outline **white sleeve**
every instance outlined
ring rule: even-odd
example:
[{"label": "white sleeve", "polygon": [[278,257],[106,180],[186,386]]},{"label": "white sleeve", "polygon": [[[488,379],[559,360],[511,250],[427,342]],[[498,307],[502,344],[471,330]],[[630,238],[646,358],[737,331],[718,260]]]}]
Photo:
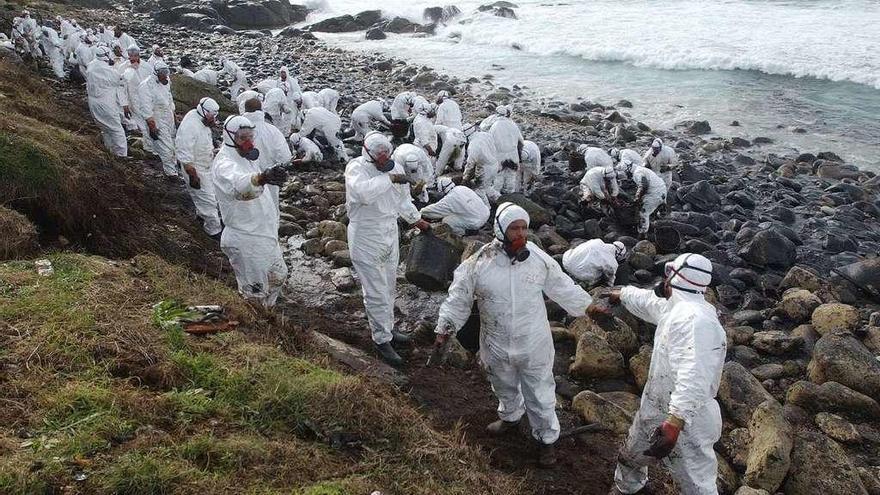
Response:
[{"label": "white sleeve", "polygon": [[668,304],[667,300],[656,296],[651,290],[628,286],[621,289],[620,298],[625,308],[631,313],[637,317],[649,323],[656,325],[660,317]]},{"label": "white sleeve", "polygon": [[436,203],[426,206],[421,209],[421,216],[427,218],[438,219],[443,218],[448,215],[454,213],[452,205],[448,194]]},{"label": "white sleeve", "polygon": [[252,200],[261,197],[265,187],[253,184],[253,177],[257,174],[236,172],[234,167],[221,165],[218,168],[215,163],[214,185],[223,192],[237,200],[244,201]]},{"label": "white sleeve", "polygon": [[345,185],[347,193],[357,202],[365,204],[370,204],[376,200],[380,195],[385,193],[392,188],[393,184],[388,174],[382,174],[375,177],[368,177],[358,166],[351,166],[345,172]]},{"label": "white sleeve", "polygon": [[393,187],[394,191],[398,196],[398,213],[401,218],[409,224],[413,224],[419,221],[421,218],[420,212],[415,206],[413,202],[409,186],[407,184],[406,187]]}]

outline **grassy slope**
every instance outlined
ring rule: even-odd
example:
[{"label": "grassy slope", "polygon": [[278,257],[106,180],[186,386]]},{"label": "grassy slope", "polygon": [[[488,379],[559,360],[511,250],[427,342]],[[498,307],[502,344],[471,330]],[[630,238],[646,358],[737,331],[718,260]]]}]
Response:
[{"label": "grassy slope", "polygon": [[[241,302],[237,294],[223,285],[148,256],[121,263],[84,255],[58,254],[50,257],[56,269],[52,277],[39,277],[30,262],[0,263],[0,403],[0,493],[54,493],[67,486],[75,493],[245,493],[366,494],[374,490],[400,494],[517,493],[517,482],[490,470],[479,452],[464,445],[458,433],[437,433],[404,398],[382,385],[336,371],[322,356],[309,353],[293,327],[279,330]],[[178,327],[159,327],[154,303],[172,299],[188,304],[223,303],[232,318],[241,322],[241,329],[206,338],[188,336]],[[75,481],[79,473],[87,475],[85,481]]]}]

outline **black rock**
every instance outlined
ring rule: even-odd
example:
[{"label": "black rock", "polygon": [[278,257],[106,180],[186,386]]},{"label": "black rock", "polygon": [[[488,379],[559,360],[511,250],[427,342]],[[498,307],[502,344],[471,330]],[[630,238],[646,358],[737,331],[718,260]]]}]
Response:
[{"label": "black rock", "polygon": [[756,137],[752,140],[753,144],[759,145],[762,144],[771,144],[774,142],[773,139],[766,137]]},{"label": "black rock", "polygon": [[698,211],[709,212],[713,211],[720,203],[721,199],[714,187],[707,181],[703,180],[691,185],[681,187],[678,191],[678,197],[680,201],[691,204],[694,209]]},{"label": "black rock", "polygon": [[823,242],[823,248],[831,253],[854,252],[858,251],[858,243],[849,236],[845,236],[832,234],[828,233]]},{"label": "black rock", "polygon": [[384,30],[387,32],[396,33],[408,33],[423,32],[426,30],[424,26],[414,23],[403,17],[395,17],[384,26]]},{"label": "black rock", "polygon": [[388,38],[384,31],[380,28],[372,28],[368,30],[365,35],[365,38],[369,40],[382,40]]},{"label": "black rock", "polygon": [[737,154],[737,155],[734,160],[737,163],[743,165],[753,165],[757,162],[754,159],[746,155],[741,154]]},{"label": "black rock", "polygon": [[816,156],[810,153],[803,153],[799,155],[798,156],[795,161],[799,163],[807,163],[811,164],[816,160]]},{"label": "black rock", "polygon": [[698,135],[707,134],[712,132],[710,125],[707,121],[684,121],[679,123],[674,127],[680,128],[684,128],[686,132],[694,135]]},{"label": "black rock", "polygon": [[447,23],[457,16],[461,14],[461,10],[457,7],[453,5],[449,5],[444,7],[432,7],[426,8],[423,12],[423,18],[428,21],[434,24],[445,24]]},{"label": "black rock", "polygon": [[843,159],[839,157],[839,156],[832,152],[820,152],[817,156],[818,159],[833,161],[843,163]]},{"label": "black rock", "polygon": [[720,285],[715,288],[720,303],[729,308],[733,308],[738,306],[742,300],[742,293],[734,287],[730,285]]},{"label": "black rock", "polygon": [[737,254],[750,263],[760,266],[769,266],[783,269],[787,269],[795,263],[797,257],[795,244],[786,237],[774,229],[769,229],[758,232]]},{"label": "black rock", "polygon": [[731,144],[736,147],[750,147],[752,144],[749,140],[738,137],[733,137],[731,140]]}]

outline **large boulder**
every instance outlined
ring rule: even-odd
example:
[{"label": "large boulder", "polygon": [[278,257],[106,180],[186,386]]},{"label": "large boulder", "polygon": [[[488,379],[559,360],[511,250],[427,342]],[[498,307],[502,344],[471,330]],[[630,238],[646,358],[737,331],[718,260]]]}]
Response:
[{"label": "large boulder", "polygon": [[182,74],[173,74],[171,77],[171,88],[177,112],[181,113],[185,113],[197,106],[200,100],[204,97],[211,97],[220,105],[221,115],[237,114],[238,110],[231,100],[220,92],[218,88],[209,84],[197,80]]},{"label": "large boulder", "polygon": [[640,390],[643,389],[647,381],[649,372],[652,353],[652,347],[646,344],[641,346],[637,354],[631,357],[629,361],[629,369],[637,386]]},{"label": "large boulder", "polygon": [[758,232],[737,254],[750,263],[760,266],[766,266],[783,269],[787,269],[795,263],[797,256],[795,244],[784,235],[774,229],[769,229]]},{"label": "large boulder", "polygon": [[793,431],[792,427],[783,415],[783,407],[773,399],[759,405],[753,414],[749,426],[749,446],[746,464],[746,470],[743,481],[747,486],[766,490],[771,493],[775,493],[785,478],[790,466],[790,455],[793,444]]},{"label": "large boulder", "polygon": [[819,385],[806,381],[797,381],[786,392],[786,402],[803,408],[814,413],[825,411],[841,414],[850,418],[861,419],[875,419],[880,417],[880,404],[872,398],[836,382],[826,382]]},{"label": "large boulder", "polygon": [[808,374],[811,381],[819,384],[831,381],[837,382],[866,395],[880,401],[880,363],[870,351],[854,337],[848,334],[828,334],[819,339],[814,348],[812,359],[808,366]]},{"label": "large boulder", "polygon": [[419,24],[413,22],[403,17],[395,17],[384,25],[384,31],[394,33],[410,33],[423,32],[425,31],[425,27]]},{"label": "large boulder", "polygon": [[718,393],[718,398],[730,417],[741,426],[747,426],[756,408],[761,404],[766,401],[775,399],[748,370],[739,363],[733,361],[725,363]]},{"label": "large boulder", "polygon": [[288,1],[278,0],[212,0],[211,5],[227,22],[230,26],[247,29],[279,27],[303,20],[299,16],[301,9],[293,9]]},{"label": "large boulder", "polygon": [[819,334],[824,335],[834,332],[845,331],[853,331],[858,327],[860,320],[859,311],[854,307],[846,304],[836,303],[827,303],[816,307],[812,314],[812,326]]},{"label": "large boulder", "polygon": [[365,30],[377,23],[381,20],[382,14],[381,10],[370,10],[361,12],[354,16],[350,15],[345,15],[326,19],[310,25],[306,29],[315,32],[328,32],[332,33],[351,32]]},{"label": "large boulder", "polygon": [[784,486],[784,492],[788,495],[869,495],[860,480],[859,473],[850,463],[845,452],[841,446],[824,435],[810,432],[799,432],[795,438],[794,447],[791,454],[791,469]]},{"label": "large boulder", "polygon": [[880,302],[880,257],[875,257],[836,268],[833,271],[869,294]]},{"label": "large boulder", "polygon": [[572,409],[579,413],[586,423],[595,423],[617,434],[623,434],[627,432],[632,422],[633,417],[639,406],[639,396],[626,392],[609,392],[597,394],[588,390],[579,393],[572,399]]},{"label": "large boulder", "polygon": [[446,24],[457,16],[461,14],[461,10],[457,7],[453,5],[448,5],[443,7],[433,7],[425,8],[423,12],[423,18],[427,21],[434,24]]},{"label": "large boulder", "polygon": [[802,337],[793,336],[782,331],[776,330],[767,331],[757,332],[753,334],[751,344],[753,348],[765,354],[774,355],[782,355],[799,349],[803,343]]},{"label": "large boulder", "polygon": [[705,180],[703,180],[691,185],[681,187],[678,192],[679,200],[685,203],[689,203],[695,210],[703,212],[711,212],[716,210],[722,199],[712,184]]},{"label": "large boulder", "polygon": [[808,290],[802,289],[789,289],[784,293],[779,306],[782,312],[795,323],[801,323],[810,318],[814,310],[822,304],[822,301],[814,294]]},{"label": "large boulder", "polygon": [[586,332],[581,335],[577,345],[575,358],[569,369],[569,373],[576,378],[588,380],[610,378],[622,378],[626,371],[623,355],[616,349],[603,337],[594,333]]},{"label": "large boulder", "polygon": [[856,426],[837,415],[822,412],[816,415],[815,420],[816,425],[829,437],[837,441],[847,443],[858,443],[863,439]]},{"label": "large boulder", "polygon": [[331,220],[324,220],[319,223],[317,228],[321,237],[334,239],[341,241],[347,241],[347,229],[344,224]]}]

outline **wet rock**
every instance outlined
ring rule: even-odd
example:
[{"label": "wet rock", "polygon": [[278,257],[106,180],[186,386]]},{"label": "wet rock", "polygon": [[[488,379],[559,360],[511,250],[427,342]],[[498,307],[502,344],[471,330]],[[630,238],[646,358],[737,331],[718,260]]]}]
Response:
[{"label": "wet rock", "polygon": [[721,451],[730,459],[732,463],[739,470],[744,471],[745,469],[748,456],[748,448],[750,436],[748,428],[738,427],[730,430],[729,433],[723,435],[718,445]]},{"label": "wet rock", "polygon": [[846,443],[857,443],[862,441],[861,435],[855,426],[841,417],[833,414],[823,412],[816,415],[815,420],[816,424],[826,435],[835,440]]},{"label": "wet rock", "polygon": [[219,89],[213,86],[181,74],[172,74],[171,79],[171,88],[177,112],[181,113],[185,113],[196,107],[203,97],[211,97],[219,104],[221,113],[227,114],[231,113],[238,114],[238,109],[229,98],[222,94]]},{"label": "wet rock", "polygon": [[827,303],[816,307],[812,314],[812,327],[821,335],[825,335],[829,333],[844,331],[853,331],[859,326],[860,318],[858,310],[854,307],[846,304],[836,303]]},{"label": "wet rock", "polygon": [[808,366],[808,374],[811,381],[821,384],[830,381],[837,382],[871,397],[876,400],[880,400],[880,363],[870,351],[860,342],[849,334],[828,334],[821,337],[814,347],[812,359]]},{"label": "wet rock", "polygon": [[317,39],[311,32],[302,30],[298,28],[292,26],[288,26],[278,33],[277,36],[281,37],[294,38],[300,38],[310,40],[315,40]]},{"label": "wet rock", "polygon": [[594,333],[586,332],[581,335],[577,345],[575,359],[568,371],[572,377],[587,380],[605,378],[620,378],[626,375],[623,355],[617,350],[604,338]]},{"label": "wet rock", "polygon": [[499,17],[513,19],[517,19],[517,15],[513,9],[517,8],[508,2],[496,2],[489,5],[482,5],[476,9],[480,12],[487,12]]},{"label": "wet rock", "polygon": [[347,241],[347,229],[345,225],[339,222],[328,220],[323,220],[318,225],[318,230],[321,237],[333,239],[341,241]]},{"label": "wet rock", "polygon": [[657,250],[653,243],[647,240],[641,240],[633,247],[632,251],[644,254],[649,256],[653,256],[657,254]]},{"label": "wet rock", "polygon": [[419,24],[412,22],[405,18],[401,17],[394,17],[392,20],[385,24],[384,31],[394,33],[407,33],[424,32],[425,28]]},{"label": "wet rock", "polygon": [[[720,285],[715,288],[719,302],[726,307],[730,308],[734,308],[738,306],[742,300],[742,294],[735,287],[728,285]],[[696,252],[689,249],[688,252]]]},{"label": "wet rock", "polygon": [[799,349],[803,342],[799,337],[793,337],[782,331],[774,330],[768,331],[756,332],[753,336],[751,345],[760,352],[771,355],[782,355]]},{"label": "wet rock", "polygon": [[730,345],[744,345],[750,343],[755,330],[748,326],[736,326],[734,327],[726,327],[725,330]]},{"label": "wet rock", "polygon": [[764,316],[760,311],[754,310],[743,310],[736,312],[733,316],[734,321],[739,325],[743,326],[748,325],[760,324],[764,320]]},{"label": "wet rock", "polygon": [[313,238],[307,240],[302,244],[301,249],[306,255],[312,256],[316,256],[320,254],[323,250],[324,244],[324,240],[321,238]]},{"label": "wet rock", "polygon": [[350,253],[348,249],[337,251],[330,254],[330,258],[335,266],[344,267],[351,267],[352,263]]},{"label": "wet rock", "polygon": [[821,282],[818,274],[813,269],[800,265],[796,265],[791,267],[784,277],[779,287],[780,290],[784,291],[790,288],[799,288],[814,292],[821,288]]},{"label": "wet rock", "polygon": [[359,31],[364,30],[376,23],[381,19],[381,11],[376,10],[366,11],[360,13],[355,16],[349,15],[345,15],[326,19],[310,25],[306,29],[313,32],[327,32],[334,33]]},{"label": "wet rock", "polygon": [[348,250],[348,245],[345,241],[335,240],[330,240],[324,244],[323,251],[324,256],[330,256],[334,253],[340,251]]},{"label": "wet rock", "polygon": [[750,263],[760,266],[766,266],[784,269],[788,268],[794,264],[797,256],[795,244],[786,237],[774,229],[769,229],[758,232],[737,254]]},{"label": "wet rock", "polygon": [[862,418],[866,419],[880,417],[880,405],[873,399],[865,395],[836,382],[826,382],[820,385],[805,381],[798,381],[789,388],[786,395],[786,401],[799,406],[811,412],[820,412],[824,411],[841,414],[851,418]]},{"label": "wet rock", "polygon": [[356,284],[349,267],[340,267],[342,268],[335,269],[330,272],[331,281],[337,290],[346,292],[355,288]]},{"label": "wet rock", "polygon": [[679,128],[683,128],[687,133],[694,135],[698,135],[707,134],[712,132],[711,127],[707,121],[694,121],[691,120],[678,123],[675,127]]},{"label": "wet rock", "polygon": [[783,365],[776,363],[770,363],[761,365],[751,369],[751,373],[759,380],[763,382],[767,380],[775,380],[783,377],[786,373]]},{"label": "wet rock", "polygon": [[631,357],[629,361],[629,369],[637,386],[640,390],[643,389],[647,381],[650,366],[652,351],[652,347],[646,344],[641,346],[637,354]]},{"label": "wet rock", "polygon": [[719,495],[733,495],[736,490],[740,485],[739,475],[725,458],[721,455],[716,454],[717,466],[717,477],[716,484]]},{"label": "wet rock", "polygon": [[267,28],[283,26],[305,20],[305,11],[301,8],[294,8],[287,2],[279,0],[215,0],[210,3],[227,22],[231,26],[243,28]]},{"label": "wet rock", "polygon": [[752,488],[748,486],[741,486],[735,493],[734,495],[770,495],[770,493],[765,490]]},{"label": "wet rock", "polygon": [[784,486],[784,492],[788,495],[868,495],[861,482],[857,471],[850,463],[843,449],[836,443],[824,435],[810,432],[800,432],[796,435],[791,457],[791,469]]},{"label": "wet rock", "polygon": [[779,488],[785,478],[791,464],[790,456],[793,444],[793,430],[788,421],[784,418],[782,406],[773,399],[760,404],[755,410],[749,424],[749,433],[750,437],[746,469],[743,481],[746,485],[773,493]]},{"label": "wet rock", "polygon": [[384,31],[380,28],[372,28],[367,30],[365,36],[366,40],[382,40],[388,38]]},{"label": "wet rock", "polygon": [[639,407],[639,397],[633,394],[625,392],[608,392],[597,394],[591,391],[585,390],[576,395],[572,401],[572,409],[577,412],[586,423],[594,423],[599,424],[617,434],[623,434],[627,432],[632,422],[633,416]]},{"label": "wet rock", "polygon": [[434,24],[445,24],[452,20],[456,17],[461,14],[461,10],[457,7],[453,5],[449,5],[442,7],[433,7],[425,8],[423,12],[423,18],[428,21]]},{"label": "wet rock", "polygon": [[747,426],[756,407],[767,400],[775,400],[764,388],[761,384],[747,369],[737,362],[727,362],[724,366],[718,394],[718,398],[730,417],[739,425]]},{"label": "wet rock", "polygon": [[452,273],[458,265],[463,250],[455,244],[440,237],[441,231],[437,229],[437,233],[430,231],[419,235],[413,239],[408,256],[406,258],[406,279],[411,283],[425,290],[433,291],[445,289],[447,284],[452,280]]},{"label": "wet rock", "polygon": [[279,236],[284,237],[301,234],[303,231],[302,227],[297,224],[285,221],[281,221],[279,225]]},{"label": "wet rock", "polygon": [[873,466],[869,468],[863,467],[858,467],[857,469],[862,483],[866,489],[869,495],[880,495],[880,466]]},{"label": "wet rock", "polygon": [[834,269],[834,272],[874,297],[874,299],[880,301],[880,257],[873,258],[839,267]]}]

